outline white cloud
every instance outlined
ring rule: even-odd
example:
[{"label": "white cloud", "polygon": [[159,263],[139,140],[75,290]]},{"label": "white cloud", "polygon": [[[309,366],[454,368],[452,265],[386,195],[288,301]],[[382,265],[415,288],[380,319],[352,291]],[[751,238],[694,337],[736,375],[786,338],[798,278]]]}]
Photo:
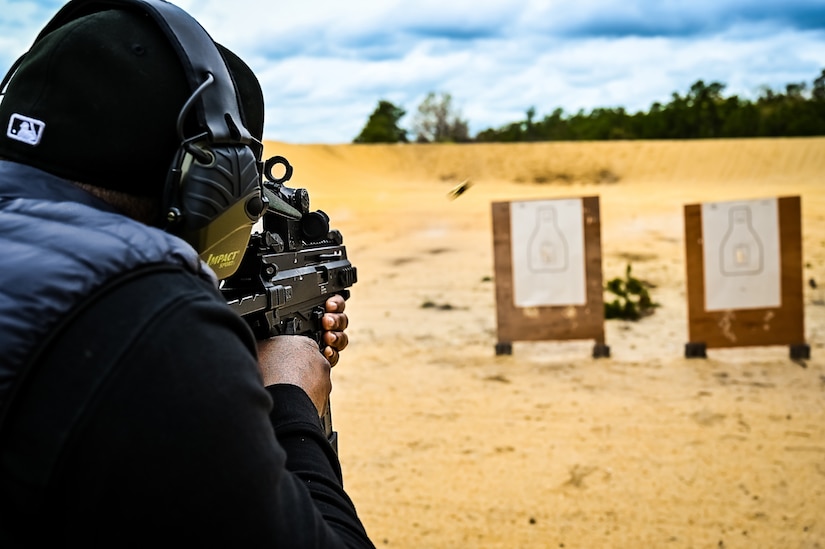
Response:
[{"label": "white cloud", "polygon": [[[416,2],[357,0],[303,0],[299,2],[273,2],[269,0],[178,0],[178,4],[196,17],[215,39],[242,56],[258,74],[267,101],[266,138],[294,142],[348,143],[358,134],[379,100],[386,99],[409,112],[401,122],[409,126],[419,103],[429,91],[450,93],[473,133],[523,119],[529,106],[541,117],[560,107],[569,114],[598,107],[624,107],[629,111],[646,110],[654,101],[667,102],[674,91],[684,95],[696,79],[726,83],[725,93],[754,98],[761,85],[781,90],[786,83],[811,82],[825,66],[825,7],[820,0],[787,0],[780,5],[770,0],[703,0],[689,3],[660,0],[488,0],[420,0]],[[29,45],[58,2],[0,1],[0,62],[7,66]]]}]

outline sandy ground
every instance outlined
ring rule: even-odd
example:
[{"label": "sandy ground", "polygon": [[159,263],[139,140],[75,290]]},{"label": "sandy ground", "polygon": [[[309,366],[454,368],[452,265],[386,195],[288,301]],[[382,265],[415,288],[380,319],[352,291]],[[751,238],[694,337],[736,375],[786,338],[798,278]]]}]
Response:
[{"label": "sandy ground", "polygon": [[[814,548],[825,547],[825,139],[813,139],[413,146],[267,144],[267,153],[285,155],[296,168],[291,186],[308,188],[314,208],[325,210],[341,233],[359,277],[348,303],[351,343],[333,373],[333,416],[347,488],[378,548],[640,548]],[[607,321],[605,331],[612,358],[591,359],[592,341],[514,342],[512,355],[495,356],[496,310],[493,274],[491,201],[593,196],[600,196],[604,279],[620,276],[630,261],[635,275],[654,284],[651,296],[662,306],[641,322]],[[792,362],[787,346],[709,349],[707,359],[684,359],[684,345],[688,340],[685,286],[683,205],[778,196],[802,196],[805,333],[811,360]],[[447,191],[467,178],[473,186],[453,201]]]}]

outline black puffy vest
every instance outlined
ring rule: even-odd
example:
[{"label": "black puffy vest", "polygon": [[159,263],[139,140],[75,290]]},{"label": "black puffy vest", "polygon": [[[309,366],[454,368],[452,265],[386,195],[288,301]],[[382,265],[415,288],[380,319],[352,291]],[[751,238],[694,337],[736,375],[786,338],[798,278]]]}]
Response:
[{"label": "black puffy vest", "polygon": [[105,203],[69,182],[28,166],[0,160],[0,253],[2,257],[0,268],[0,418],[11,397],[21,370],[55,327],[83,300],[114,277],[145,265],[166,263],[180,265],[194,273],[217,284],[214,273],[202,263],[194,249],[182,240],[158,229],[150,227],[119,214]]}]

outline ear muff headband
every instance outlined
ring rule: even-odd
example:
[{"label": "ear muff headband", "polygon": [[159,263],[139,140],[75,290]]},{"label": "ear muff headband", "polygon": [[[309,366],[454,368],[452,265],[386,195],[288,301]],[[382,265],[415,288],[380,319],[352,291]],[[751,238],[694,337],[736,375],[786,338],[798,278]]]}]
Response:
[{"label": "ear muff headband", "polygon": [[244,125],[240,113],[239,103],[233,82],[225,63],[213,40],[198,22],[182,9],[164,0],[73,0],[62,7],[39,34],[35,43],[54,30],[77,18],[108,9],[139,9],[152,17],[168,38],[182,62],[192,93],[207,79],[207,72],[214,76],[215,82],[205,88],[200,95],[195,111],[200,125],[208,134],[209,141],[213,143],[253,143],[254,139]]}]

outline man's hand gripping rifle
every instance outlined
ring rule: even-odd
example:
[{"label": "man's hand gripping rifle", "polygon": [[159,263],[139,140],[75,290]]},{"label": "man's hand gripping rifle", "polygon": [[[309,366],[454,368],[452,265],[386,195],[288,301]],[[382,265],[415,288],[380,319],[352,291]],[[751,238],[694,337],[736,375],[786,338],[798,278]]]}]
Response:
[{"label": "man's hand gripping rifle", "polygon": [[[292,177],[292,167],[283,156],[275,156],[266,161],[264,168],[264,194],[268,202],[267,209],[262,218],[262,231],[253,233],[237,273],[223,280],[222,291],[229,305],[245,319],[260,340],[277,335],[296,334],[311,337],[322,347],[323,328],[321,322],[327,299],[335,293],[349,299],[349,289],[357,280],[356,268],[348,260],[341,232],[330,229],[328,215],[320,210],[309,212],[309,193],[303,188],[290,188],[283,185]],[[330,404],[322,421],[329,441],[337,452],[337,434],[332,427]],[[272,176],[272,168],[282,166],[286,173],[280,178]]]}]

